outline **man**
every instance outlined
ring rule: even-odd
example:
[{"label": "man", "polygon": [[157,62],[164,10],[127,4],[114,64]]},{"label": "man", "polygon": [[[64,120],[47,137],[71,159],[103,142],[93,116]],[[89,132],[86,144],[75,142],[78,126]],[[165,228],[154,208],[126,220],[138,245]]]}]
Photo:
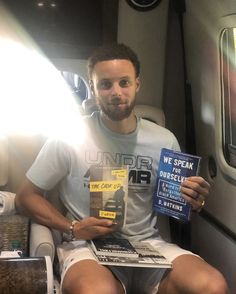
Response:
[{"label": "man", "polygon": [[[60,140],[51,140],[46,143],[35,162],[27,173],[27,179],[16,197],[16,207],[41,223],[65,233],[70,233],[77,241],[63,244],[60,248],[66,257],[63,261],[62,276],[62,291],[67,294],[90,293],[102,294],[129,293],[163,293],[167,294],[184,293],[224,294],[228,291],[225,281],[221,274],[197,256],[172,244],[168,244],[162,240],[156,227],[158,220],[152,208],[152,196],[156,178],[156,174],[160,153],[162,147],[179,150],[178,142],[171,132],[155,124],[136,117],[134,113],[135,98],[140,86],[139,74],[140,68],[136,54],[129,48],[122,44],[113,44],[98,49],[90,59],[88,65],[91,90],[96,99],[101,112],[94,112],[91,117],[85,118],[85,141],[79,147]],[[137,176],[129,180],[129,198],[127,216],[127,222],[124,228],[119,230],[108,220],[89,217],[89,191],[88,187],[89,167],[93,164],[106,165],[129,162],[131,172]],[[136,240],[148,240],[173,262],[173,268],[168,271],[161,269],[143,269],[119,267],[105,267],[97,263],[89,251],[84,241],[110,234]],[[209,185],[202,177],[192,177],[183,182],[181,190],[183,197],[190,203],[195,211],[200,210],[209,192]],[[50,190],[60,182],[60,197],[71,215],[81,222],[72,222],[58,212],[51,204],[42,197],[44,191]]]}]

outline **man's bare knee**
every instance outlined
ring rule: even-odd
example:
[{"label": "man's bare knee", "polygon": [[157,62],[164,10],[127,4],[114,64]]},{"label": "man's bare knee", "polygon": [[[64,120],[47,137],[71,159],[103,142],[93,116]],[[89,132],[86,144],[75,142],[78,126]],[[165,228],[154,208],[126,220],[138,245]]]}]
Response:
[{"label": "man's bare knee", "polygon": [[199,258],[194,256],[188,255],[184,255],[177,258],[173,263],[173,269],[164,277],[159,286],[158,293],[173,294],[182,294],[186,293],[190,294],[196,294],[200,293],[209,294],[225,294],[229,293],[228,287],[226,282],[222,274],[217,270]]},{"label": "man's bare knee", "polygon": [[77,263],[72,266],[68,270],[63,281],[62,290],[62,294],[88,294],[92,293],[101,294],[119,294],[124,293],[121,284],[113,275],[110,270],[102,266],[97,264],[97,262],[90,260],[85,260]]},{"label": "man's bare knee", "polygon": [[200,289],[201,293],[214,294],[228,294],[229,292],[229,290],[226,282],[224,278],[221,273],[216,270],[217,269],[212,269],[212,270],[209,274],[203,273],[198,280],[199,283],[197,291]]}]

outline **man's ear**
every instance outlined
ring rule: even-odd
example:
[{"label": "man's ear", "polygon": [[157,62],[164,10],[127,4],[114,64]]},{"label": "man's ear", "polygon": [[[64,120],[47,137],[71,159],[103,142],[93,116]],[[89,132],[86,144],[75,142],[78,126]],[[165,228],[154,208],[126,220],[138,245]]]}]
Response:
[{"label": "man's ear", "polygon": [[136,83],[136,93],[139,91],[140,87],[140,79],[138,76],[135,81]]},{"label": "man's ear", "polygon": [[90,78],[89,83],[90,89],[93,96],[95,96],[94,88],[94,84],[92,80]]}]

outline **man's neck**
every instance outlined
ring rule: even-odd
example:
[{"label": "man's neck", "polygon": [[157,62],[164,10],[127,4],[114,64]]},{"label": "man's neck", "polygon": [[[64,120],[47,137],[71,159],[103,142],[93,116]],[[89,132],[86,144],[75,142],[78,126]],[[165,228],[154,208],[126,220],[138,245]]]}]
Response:
[{"label": "man's neck", "polygon": [[137,120],[135,115],[133,111],[130,115],[130,116],[122,120],[118,121],[113,121],[106,116],[102,111],[101,113],[101,117],[102,121],[107,128],[114,132],[122,134],[128,134],[133,132],[134,131],[135,131],[137,124]]}]

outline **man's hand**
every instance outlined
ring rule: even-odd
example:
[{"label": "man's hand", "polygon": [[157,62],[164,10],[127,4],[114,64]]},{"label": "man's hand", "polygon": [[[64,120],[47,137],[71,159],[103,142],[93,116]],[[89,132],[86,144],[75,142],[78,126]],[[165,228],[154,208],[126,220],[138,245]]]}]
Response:
[{"label": "man's hand", "polygon": [[200,212],[205,203],[205,200],[209,193],[210,187],[209,183],[206,181],[201,177],[197,176],[187,178],[181,185],[181,189],[180,190],[184,199],[191,204],[194,211]]},{"label": "man's hand", "polygon": [[99,219],[94,217],[89,217],[75,224],[74,229],[74,237],[75,235],[76,239],[89,240],[102,236],[106,235],[115,231],[116,230],[116,226],[114,225],[112,220],[103,219]]}]

